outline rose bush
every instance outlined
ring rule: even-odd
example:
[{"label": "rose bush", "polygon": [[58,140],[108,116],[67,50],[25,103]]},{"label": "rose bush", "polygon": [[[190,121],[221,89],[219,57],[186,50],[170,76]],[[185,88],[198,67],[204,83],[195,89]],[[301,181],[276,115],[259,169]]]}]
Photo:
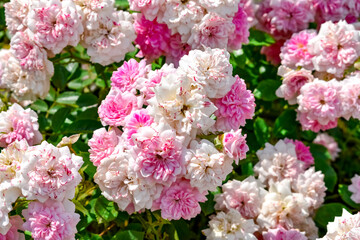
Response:
[{"label": "rose bush", "polygon": [[360,1],[280,0],[184,0],[11,0],[0,2],[0,239],[85,239],[174,239],[240,239],[251,240],[360,239],[360,24]]}]

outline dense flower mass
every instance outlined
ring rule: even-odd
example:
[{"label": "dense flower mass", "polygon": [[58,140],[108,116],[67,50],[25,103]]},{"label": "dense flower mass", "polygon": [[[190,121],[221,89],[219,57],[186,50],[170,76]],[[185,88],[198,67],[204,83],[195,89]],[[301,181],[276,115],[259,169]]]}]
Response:
[{"label": "dense flower mass", "polygon": [[[143,60],[139,63],[133,60],[124,63],[112,76],[112,88],[99,108],[99,115],[103,125],[111,125],[110,130],[100,129],[94,132],[93,138],[89,141],[90,149],[90,158],[97,167],[95,179],[106,198],[116,202],[121,210],[125,210],[130,213],[146,209],[161,210],[162,217],[169,219],[191,219],[201,212],[199,202],[205,201],[208,191],[214,191],[232,170],[232,163],[246,158],[246,153],[249,149],[246,143],[246,135],[242,135],[239,127],[245,125],[245,119],[251,119],[255,110],[254,97],[239,77],[232,77],[232,67],[229,61],[229,55],[225,50],[207,48],[203,51],[193,50],[182,58],[177,69],[170,65],[164,65],[161,69],[153,71]],[[225,127],[229,132],[222,134],[216,122],[225,122],[236,116],[236,112],[243,113],[236,122]],[[221,148],[216,147],[214,140],[209,141],[197,137],[212,132],[216,134],[223,140]],[[224,108],[233,108],[232,113],[215,119],[219,99]],[[122,126],[123,133],[116,128]],[[221,99],[229,95],[227,101]]]}]

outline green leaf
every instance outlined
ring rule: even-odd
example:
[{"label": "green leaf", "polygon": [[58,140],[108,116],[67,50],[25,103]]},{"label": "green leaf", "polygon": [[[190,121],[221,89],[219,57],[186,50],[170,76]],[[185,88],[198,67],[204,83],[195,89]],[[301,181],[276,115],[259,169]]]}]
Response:
[{"label": "green leaf", "polygon": [[54,132],[56,132],[60,130],[67,117],[71,111],[69,108],[62,108],[58,110],[57,111],[52,117],[52,125]]},{"label": "green leaf", "polygon": [[90,93],[86,93],[81,95],[80,96],[76,102],[76,104],[80,107],[89,106],[94,105],[98,103],[98,99],[94,94]]},{"label": "green leaf", "polygon": [[188,224],[185,220],[181,219],[179,220],[172,220],[171,222],[175,227],[177,234],[179,237],[179,239],[190,239],[191,237],[191,232]]},{"label": "green leaf", "polygon": [[77,92],[74,92],[68,91],[60,94],[56,100],[57,103],[72,105],[74,105],[78,99],[81,94]]},{"label": "green leaf", "polygon": [[94,133],[92,132],[102,127],[101,123],[98,121],[90,119],[81,119],[83,120],[78,120],[73,123],[66,129],[66,133]]},{"label": "green leaf", "polygon": [[353,193],[348,190],[348,186],[343,184],[339,184],[338,187],[338,191],[343,201],[351,207],[353,208],[360,209],[360,204],[356,204],[351,198],[351,196]]},{"label": "green leaf", "polygon": [[121,8],[122,9],[127,9],[129,6],[129,4],[127,0],[116,0],[115,2],[117,6]]},{"label": "green leaf", "polygon": [[254,91],[254,95],[256,98],[261,99],[265,101],[273,101],[278,98],[275,93],[281,84],[281,81],[268,79],[260,82],[257,87]]},{"label": "green leaf", "polygon": [[42,100],[39,99],[36,101],[30,106],[33,110],[42,112],[46,112],[48,110],[48,106],[46,102]]},{"label": "green leaf", "polygon": [[320,207],[317,211],[314,219],[318,224],[324,228],[326,228],[326,227],[329,222],[333,222],[335,217],[337,216],[341,216],[343,211],[343,209],[347,209],[345,205],[338,203],[328,203],[330,204],[325,204]]},{"label": "green leaf", "polygon": [[142,232],[131,230],[121,230],[115,234],[111,239],[114,240],[119,240],[117,239],[126,240],[140,240],[144,239],[144,232]]},{"label": "green leaf", "polygon": [[201,209],[203,213],[207,216],[215,212],[214,206],[215,204],[214,197],[213,193],[209,193],[207,197],[207,201],[203,203],[201,201],[200,203]]},{"label": "green leaf", "polygon": [[89,152],[84,152],[80,153],[80,156],[83,157],[84,165],[83,163],[84,172],[89,176],[89,180],[91,180],[95,174],[97,169],[89,159]]},{"label": "green leaf", "polygon": [[279,138],[289,137],[290,138],[296,138],[296,129],[294,126],[296,123],[296,113],[294,110],[288,109],[281,113],[281,115],[276,119],[273,132],[276,137]]},{"label": "green leaf", "polygon": [[327,188],[332,193],[337,182],[337,175],[334,169],[330,166],[329,161],[330,158],[331,160],[331,156],[325,147],[321,145],[315,144],[310,144],[310,151],[313,156],[315,160],[315,167],[316,171],[320,171],[324,174],[324,178],[325,184]]},{"label": "green leaf", "polygon": [[48,94],[45,99],[45,100],[50,101],[55,101],[56,96],[56,92],[54,88],[51,86],[50,85],[50,89]]},{"label": "green leaf", "polygon": [[269,129],[264,119],[257,117],[255,121],[254,122],[254,132],[257,140],[260,145],[263,146],[269,140],[270,136]]},{"label": "green leaf", "polygon": [[118,212],[115,208],[114,202],[108,201],[105,197],[101,196],[99,196],[96,201],[94,208],[97,215],[98,220],[104,220],[105,222],[109,222],[114,220],[117,216]]},{"label": "green leaf", "polygon": [[54,76],[52,77],[52,81],[55,87],[60,88],[58,89],[64,90],[67,82],[67,79],[70,74],[64,66],[60,65],[55,65],[54,68]]},{"label": "green leaf", "polygon": [[268,46],[276,42],[275,41],[269,34],[268,34],[262,31],[256,30],[252,28],[250,30],[249,42],[248,45],[259,46]]}]

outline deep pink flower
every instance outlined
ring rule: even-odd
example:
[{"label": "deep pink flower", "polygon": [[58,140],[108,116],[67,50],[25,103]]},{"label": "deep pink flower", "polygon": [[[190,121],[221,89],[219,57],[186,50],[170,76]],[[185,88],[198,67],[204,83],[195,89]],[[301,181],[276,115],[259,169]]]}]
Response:
[{"label": "deep pink flower", "polygon": [[250,90],[246,90],[246,85],[243,79],[236,75],[236,82],[233,84],[231,89],[223,98],[215,99],[214,102],[215,106],[219,109],[215,113],[217,120],[215,126],[217,130],[222,131],[229,131],[233,129],[236,130],[241,126],[245,126],[245,119],[252,119],[255,109],[255,100],[253,95]]},{"label": "deep pink flower", "polygon": [[139,109],[139,105],[137,97],[133,93],[127,92],[122,92],[116,88],[112,88],[106,98],[102,102],[98,110],[98,113],[102,123],[105,127],[106,125],[115,126],[123,126],[125,123],[125,118],[134,110]]},{"label": "deep pink flower", "polygon": [[96,166],[100,164],[103,159],[111,155],[118,144],[121,133],[116,127],[111,127],[108,132],[104,127],[95,131],[94,132],[92,138],[88,141],[90,157],[90,161]]},{"label": "deep pink flower", "polygon": [[181,179],[176,182],[172,184],[169,188],[163,190],[162,194],[160,197],[160,202],[161,216],[166,219],[171,220],[178,220],[181,218],[189,220],[197,215],[201,212],[201,208],[199,202],[205,202],[207,198],[196,189],[198,188],[193,188],[188,180]]},{"label": "deep pink flower", "polygon": [[235,26],[235,30],[234,33],[229,36],[228,48],[231,50],[237,50],[241,48],[242,43],[248,43],[248,39],[250,34],[249,29],[249,25],[247,17],[248,17],[243,7],[243,3],[239,3],[238,7],[238,11],[235,15],[232,21]]},{"label": "deep pink flower", "polygon": [[150,62],[155,59],[159,58],[161,56],[166,54],[169,50],[169,45],[171,36],[171,32],[167,25],[165,24],[158,23],[156,19],[152,21],[147,20],[144,15],[140,17],[135,21],[134,26],[137,36],[135,42],[140,49],[140,51],[137,56],[140,57],[144,57]]},{"label": "deep pink flower", "polygon": [[145,78],[147,74],[150,70],[150,65],[147,66],[145,60],[138,62],[134,59],[130,59],[129,61],[123,63],[123,65],[116,70],[118,71],[114,71],[111,78],[111,85],[114,87],[118,88],[123,92],[127,92],[125,91],[131,92],[135,94],[136,93],[136,89],[139,89],[141,85],[140,83],[141,79]]},{"label": "deep pink flower", "polygon": [[173,63],[176,68],[179,64],[180,59],[185,55],[187,55],[191,49],[191,48],[187,43],[183,43],[181,40],[181,36],[179,33],[175,33],[177,34],[171,35],[169,44],[169,48],[168,52],[165,53],[167,63]]},{"label": "deep pink flower", "polygon": [[285,143],[289,143],[290,142],[294,144],[297,157],[297,159],[303,162],[304,162],[304,167],[305,169],[314,164],[314,159],[310,151],[310,147],[307,146],[302,142],[298,140],[287,139],[287,137],[284,141]]},{"label": "deep pink flower", "polygon": [[77,231],[76,226],[80,219],[79,214],[75,213],[75,206],[72,202],[68,201],[63,203],[57,201],[49,200],[44,203],[37,202],[37,201],[29,203],[28,209],[23,210],[23,214],[26,220],[24,227],[26,231],[31,231],[34,240],[70,240],[75,238],[75,234]]},{"label": "deep pink flower", "polygon": [[342,19],[346,16],[348,10],[344,7],[344,3],[348,1],[349,0],[311,0],[311,2],[316,12],[315,16],[315,20],[319,25],[327,21],[331,21],[336,22]]},{"label": "deep pink flower", "polygon": [[313,55],[310,54],[307,47],[308,41],[316,36],[316,32],[313,30],[304,30],[298,33],[294,33],[290,39],[286,41],[281,49],[281,55],[280,53],[281,60],[281,64],[291,68],[295,68],[300,66],[310,70],[313,68],[312,59]]},{"label": "deep pink flower", "polygon": [[231,158],[235,159],[235,163],[238,164],[239,160],[242,160],[246,158],[246,153],[249,149],[246,143],[246,133],[245,135],[241,135],[242,129],[235,130],[237,131],[231,130],[230,132],[224,133],[223,140],[222,139],[224,153],[228,155]]},{"label": "deep pink flower", "polygon": [[149,115],[146,109],[141,109],[139,110],[133,111],[126,119],[126,124],[124,128],[124,131],[127,139],[130,140],[133,134],[137,133],[140,127],[149,126],[153,123],[153,117]]}]

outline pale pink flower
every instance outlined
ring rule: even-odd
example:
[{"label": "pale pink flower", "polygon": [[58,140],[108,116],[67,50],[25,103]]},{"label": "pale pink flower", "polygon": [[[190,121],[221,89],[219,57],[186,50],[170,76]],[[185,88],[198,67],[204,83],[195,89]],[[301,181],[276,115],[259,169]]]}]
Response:
[{"label": "pale pink flower", "polygon": [[130,92],[136,94],[136,90],[140,88],[141,86],[141,80],[146,77],[147,73],[149,72],[151,67],[150,65],[146,65],[146,61],[142,59],[139,63],[135,59],[131,59],[128,61],[123,63],[123,65],[116,70],[118,71],[114,71],[111,78],[111,82],[112,87],[116,87],[116,88],[120,89],[121,92]]},{"label": "pale pink flower", "polygon": [[47,52],[35,42],[33,34],[29,29],[23,32],[18,32],[12,37],[11,42],[11,49],[13,53],[19,61],[20,64],[23,69],[32,70],[40,70],[44,69],[48,65],[52,65],[47,58]]},{"label": "pale pink flower", "polygon": [[98,113],[102,123],[105,127],[106,125],[115,126],[125,126],[125,119],[132,111],[140,108],[139,100],[133,93],[129,92],[122,92],[116,88],[111,88],[110,92],[102,102],[98,110]]},{"label": "pale pink flower", "polygon": [[39,98],[45,98],[49,92],[50,86],[50,80],[54,72],[54,68],[52,62],[48,61],[45,61],[45,67],[41,70],[34,70],[30,71],[22,68],[19,61],[14,57],[16,56],[11,56],[7,61],[3,73],[1,81],[1,85],[6,88],[13,92],[12,97],[18,101],[22,101],[27,100],[34,101]]},{"label": "pale pink flower", "polygon": [[240,49],[243,43],[248,43],[248,39],[250,34],[249,29],[248,15],[247,14],[243,6],[243,3],[240,2],[238,6],[238,10],[234,17],[233,18],[232,22],[235,26],[235,30],[234,33],[230,34],[229,37],[228,42],[228,46],[227,46],[229,50],[236,50]]},{"label": "pale pink flower", "polygon": [[133,17],[128,12],[120,11],[113,11],[110,15],[105,12],[100,14],[97,22],[98,22],[97,26],[91,29],[86,29],[82,37],[82,44],[87,50],[87,54],[91,57],[90,61],[103,65],[107,65],[115,62],[119,62],[124,59],[126,53],[136,50],[135,49],[132,43],[136,38],[136,35],[133,24]]},{"label": "pale pink flower", "polygon": [[232,75],[233,68],[229,61],[230,55],[226,50],[222,49],[215,49],[207,48],[203,51],[199,50],[193,50],[189,52],[189,54],[181,58],[179,65],[179,69],[185,73],[190,80],[203,87],[205,91],[208,98],[220,98],[225,96],[229,92],[236,80]]},{"label": "pale pink flower", "polygon": [[25,153],[29,146],[27,142],[24,138],[23,140],[14,142],[7,146],[7,148],[3,149],[0,154],[0,185],[10,183],[10,185],[15,187],[19,185],[20,181],[20,175],[22,168],[22,162],[24,161]]},{"label": "pale pink flower", "polygon": [[293,188],[295,192],[303,194],[305,200],[309,205],[309,212],[312,213],[321,206],[324,200],[326,193],[325,193],[327,189],[325,185],[324,178],[324,174],[320,171],[315,171],[315,167],[311,167],[303,173],[301,173],[293,184]]},{"label": "pale pink flower", "polygon": [[204,16],[202,20],[192,28],[190,37],[187,42],[192,48],[192,49],[196,49],[205,47],[216,48],[227,48],[228,42],[229,37],[233,34],[235,30],[235,26],[233,22],[229,19],[221,16],[213,12],[210,12]]},{"label": "pale pink flower", "polygon": [[131,10],[136,11],[140,11],[145,17],[147,19],[151,21],[153,21],[156,17],[160,15],[161,9],[163,6],[165,2],[165,0],[129,0],[130,8]]},{"label": "pale pink flower", "polygon": [[328,21],[336,22],[345,18],[347,11],[343,4],[349,0],[310,0],[310,2],[313,6],[315,10],[315,19],[318,24]]},{"label": "pale pink flower", "polygon": [[75,212],[75,205],[71,202],[67,200],[63,202],[56,201],[52,200],[49,200],[43,203],[35,201],[29,203],[28,209],[23,210],[23,214],[26,220],[24,224],[24,229],[31,232],[33,240],[51,240],[55,239],[70,240],[75,238],[75,233],[77,233],[76,225],[80,220],[80,215]]},{"label": "pale pink flower", "polygon": [[161,216],[166,219],[171,220],[178,220],[181,218],[188,220],[195,217],[201,212],[201,208],[199,202],[204,202],[207,200],[205,196],[198,191],[197,188],[192,187],[189,181],[184,179],[179,179],[168,188],[164,189],[159,199],[160,201]]},{"label": "pale pink flower", "polygon": [[284,142],[287,143],[291,143],[295,145],[295,149],[297,157],[297,159],[303,162],[304,164],[304,168],[306,169],[310,166],[314,164],[314,158],[311,153],[310,151],[310,147],[306,146],[304,143],[298,140],[294,140],[285,138]]},{"label": "pale pink flower", "polygon": [[321,133],[317,135],[313,142],[314,143],[322,145],[327,148],[331,156],[333,161],[338,157],[341,150],[338,146],[338,144],[334,138],[326,133]]},{"label": "pale pink flower", "polygon": [[307,118],[314,121],[318,121],[322,125],[326,125],[332,122],[337,120],[341,116],[342,112],[341,100],[340,96],[341,84],[335,80],[327,82],[322,80],[317,80],[317,79],[312,82],[307,83],[301,87],[300,94],[297,99],[299,106],[298,111],[303,114],[306,114]]},{"label": "pale pink flower", "polygon": [[223,149],[224,153],[228,155],[230,158],[234,159],[236,164],[238,164],[239,160],[242,160],[246,158],[246,153],[249,149],[249,148],[246,143],[246,139],[247,135],[246,134],[242,135],[242,129],[235,130],[237,131],[232,130],[229,132],[224,133],[222,140]]},{"label": "pale pink flower", "polygon": [[126,137],[129,141],[130,143],[134,143],[131,141],[132,135],[136,133],[143,127],[150,126],[154,121],[153,117],[151,117],[148,113],[146,109],[142,109],[134,111],[129,115],[125,118],[126,123],[124,127],[124,133]]},{"label": "pale pink flower", "polygon": [[183,138],[176,135],[176,131],[166,124],[160,124],[142,128],[136,133],[132,137],[136,146],[134,150],[136,154],[136,166],[134,166],[134,170],[139,172],[142,177],[146,179],[146,181],[154,182],[169,186],[173,182],[175,182],[177,177],[181,174],[184,163],[182,157],[183,145]]},{"label": "pale pink flower", "polygon": [[196,23],[200,22],[205,14],[206,10],[200,6],[199,0],[191,0],[180,2],[177,0],[168,0],[162,10],[163,14],[158,17],[158,23],[166,23],[171,30],[171,34],[179,33],[182,37],[182,41],[186,42],[193,27]]},{"label": "pale pink flower", "polygon": [[192,187],[195,187],[202,193],[209,191],[215,191],[217,187],[221,185],[223,180],[225,180],[227,175],[232,171],[232,167],[233,159],[227,158],[224,154],[218,151],[215,147],[210,141],[204,139],[199,142],[195,140],[191,141],[190,146],[190,150],[187,152],[185,168],[186,168],[185,178],[189,179]]},{"label": "pale pink flower", "polygon": [[289,104],[296,104],[297,102],[297,98],[300,93],[300,91],[301,87],[305,85],[306,83],[311,82],[315,79],[314,78],[311,71],[305,69],[295,70],[286,67],[282,65],[278,68],[278,75],[282,76],[283,78],[282,85],[277,89],[276,94],[279,97],[283,98],[289,102]]},{"label": "pale pink flower", "polygon": [[205,8],[208,13],[210,12],[214,12],[218,14],[223,17],[227,17],[230,18],[234,16],[237,11],[237,7],[239,3],[240,0],[199,0],[200,5]]},{"label": "pale pink flower", "polygon": [[10,185],[12,184],[3,183],[1,184],[0,185],[0,235],[6,235],[10,228],[11,228],[11,224],[9,220],[9,214],[13,209],[12,204],[17,200],[20,195],[21,197],[21,191],[18,187],[14,187]]},{"label": "pale pink flower", "polygon": [[297,178],[299,174],[303,172],[304,167],[303,165],[304,163],[298,160],[296,154],[295,145],[291,143],[286,143],[282,140],[279,140],[274,146],[268,143],[265,144],[265,148],[262,150],[258,150],[256,153],[260,161],[254,166],[254,172],[259,176],[259,180],[263,183],[267,185],[286,179],[293,181]]},{"label": "pale pink flower", "polygon": [[312,70],[313,66],[312,59],[313,55],[310,54],[307,46],[309,41],[317,35],[315,30],[304,30],[298,33],[294,33],[290,39],[285,42],[281,48],[281,52],[280,56],[281,60],[281,64],[286,66],[290,68],[303,67],[307,69]]},{"label": "pale pink flower", "polygon": [[223,212],[219,212],[215,215],[210,216],[209,226],[210,228],[203,230],[203,234],[210,240],[229,239],[233,240],[238,239],[257,240],[254,234],[259,228],[259,226],[255,224],[253,219],[246,219],[241,216],[239,212],[231,208],[227,213]]},{"label": "pale pink flower", "polygon": [[163,55],[167,54],[169,50],[169,45],[171,36],[171,32],[167,25],[165,24],[158,23],[156,19],[150,21],[146,19],[144,15],[138,15],[135,21],[134,25],[135,31],[137,35],[135,42],[140,50],[137,56],[146,58],[148,62],[152,62],[153,60],[158,58]]},{"label": "pale pink flower", "polygon": [[226,183],[222,186],[222,193],[215,196],[215,209],[227,212],[231,209],[237,210],[241,215],[243,217],[247,219],[252,219],[256,218],[259,214],[264,195],[266,194],[266,192],[258,180],[251,176],[242,181],[235,180],[231,180]]},{"label": "pale pink flower", "polygon": [[355,175],[351,180],[352,184],[348,186],[349,191],[352,192],[351,199],[356,203],[360,203],[360,176],[356,174]]},{"label": "pale pink flower", "polygon": [[297,110],[297,119],[300,123],[302,127],[303,130],[310,130],[315,132],[319,132],[320,130],[325,131],[329,129],[335,128],[337,125],[337,123],[338,119],[333,119],[335,120],[330,121],[326,124],[322,124],[317,120],[315,120],[308,116],[311,115],[307,113],[303,113]]},{"label": "pale pink flower", "polygon": [[274,229],[270,229],[266,232],[264,232],[262,233],[264,240],[306,240],[309,238],[305,237],[304,233],[300,232],[296,229],[290,229],[288,230],[284,228],[281,226],[278,227]]},{"label": "pale pink flower", "polygon": [[4,4],[5,9],[5,13],[7,28],[13,36],[16,32],[20,31],[24,31],[27,28],[26,19],[30,11],[32,10],[31,5],[31,1],[29,0],[12,0],[9,2]]},{"label": "pale pink flower", "polygon": [[116,147],[120,141],[121,132],[115,127],[109,129],[109,131],[108,131],[104,128],[98,129],[94,132],[92,138],[88,141],[90,157],[90,161],[96,166],[100,164],[103,159],[111,155]]},{"label": "pale pink flower", "polygon": [[21,106],[15,103],[6,111],[0,112],[0,147],[5,147],[15,141],[25,139],[29,145],[34,145],[40,143],[42,139],[42,135],[39,131],[38,116],[33,110],[29,109],[24,110]]},{"label": "pale pink flower", "polygon": [[6,87],[4,83],[3,82],[2,78],[5,71],[5,69],[7,65],[8,60],[12,57],[13,57],[13,55],[10,49],[1,49],[0,52],[0,88],[4,88]]},{"label": "pale pink flower", "polygon": [[80,183],[82,178],[78,171],[81,167],[83,163],[82,157],[77,156],[71,153],[68,147],[58,148],[44,141],[43,141],[41,145],[35,146],[28,150],[25,157],[26,161],[23,161],[21,173],[21,187],[23,195],[30,200],[37,200],[44,202],[48,199],[53,199],[61,202],[64,199],[72,199],[75,194],[75,188]]},{"label": "pale pink flower", "polygon": [[263,228],[269,229],[278,227],[279,225],[287,229],[297,228],[301,231],[303,231],[302,227],[300,228],[301,224],[310,216],[308,210],[309,206],[305,199],[303,195],[299,193],[295,193],[291,192],[290,182],[289,178],[281,181],[270,184],[268,193],[264,196],[264,200],[261,207],[260,214],[257,219],[257,223]]},{"label": "pale pink flower", "polygon": [[358,73],[356,74],[351,76],[342,81],[342,87],[341,91],[342,105],[343,110],[342,117],[343,117],[348,120],[352,117],[358,119],[360,119],[360,78],[359,80],[360,74]]},{"label": "pale pink flower", "polygon": [[59,1],[61,0],[39,0],[41,1],[32,2],[31,8],[32,8],[28,16],[27,21],[28,28],[34,33],[34,39],[41,45],[55,54],[60,53],[67,45],[76,46],[80,40],[80,36],[84,30],[81,20],[82,16],[78,11],[73,1],[67,0]]},{"label": "pale pink flower", "polygon": [[360,36],[359,31],[355,30],[354,26],[345,22],[347,21],[340,21],[337,23],[327,22],[321,25],[318,35],[310,40],[308,44],[308,50],[310,54],[314,55],[313,59],[312,59],[315,70],[326,72],[333,74],[337,77],[342,77],[345,70],[359,58],[360,54]]},{"label": "pale pink flower", "polygon": [[224,97],[214,100],[214,104],[219,109],[214,113],[217,117],[215,128],[219,131],[224,131],[237,130],[240,126],[244,126],[247,119],[251,119],[253,117],[255,110],[255,100],[254,96],[251,91],[246,89],[245,81],[237,75],[235,77],[235,82],[232,86],[231,89]]},{"label": "pale pink flower", "polygon": [[342,216],[338,217],[335,217],[334,221],[327,224],[327,234],[322,238],[317,239],[319,240],[336,240],[341,239],[352,240],[356,240],[360,239],[360,214],[359,212],[353,215],[352,215],[345,209],[343,209]]},{"label": "pale pink flower", "polygon": [[22,233],[18,232],[18,230],[20,230],[24,231],[23,224],[24,223],[21,217],[22,216],[16,215],[15,216],[11,216],[9,219],[9,221],[11,225],[10,229],[8,230],[6,234],[4,234],[4,235],[0,233],[0,240],[25,240],[25,235]]},{"label": "pale pink flower", "polygon": [[273,44],[269,46],[263,46],[261,49],[261,54],[265,55],[267,61],[276,66],[280,64],[281,62],[280,54],[281,52],[281,47],[283,46],[284,42],[284,40],[278,40]]}]

